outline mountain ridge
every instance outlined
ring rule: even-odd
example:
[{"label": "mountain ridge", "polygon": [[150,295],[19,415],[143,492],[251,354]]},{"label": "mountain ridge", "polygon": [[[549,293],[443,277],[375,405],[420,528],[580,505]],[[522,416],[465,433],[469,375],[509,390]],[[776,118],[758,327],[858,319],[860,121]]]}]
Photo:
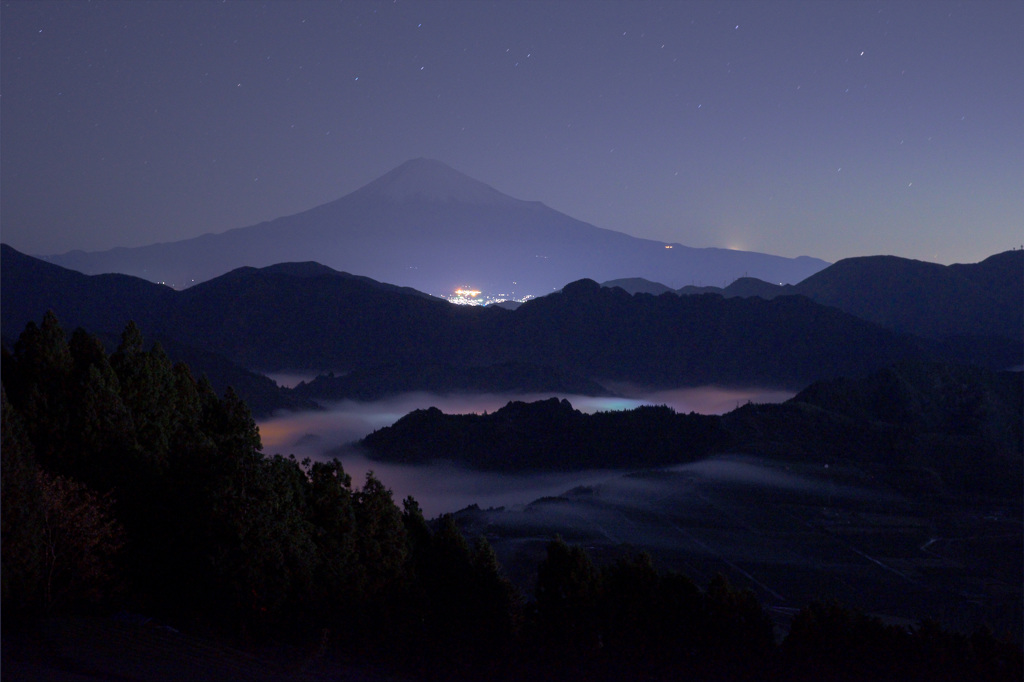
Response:
[{"label": "mountain ridge", "polygon": [[445,296],[467,285],[504,299],[547,294],[567,282],[590,276],[601,280],[640,276],[681,286],[692,281],[729,281],[746,273],[772,281],[797,282],[826,266],[827,262],[805,256],[793,258],[715,248],[696,248],[641,238],[587,224],[540,203],[515,199],[436,160],[414,159],[339,199],[289,216],[178,241],[95,252],[75,251],[43,257],[49,262],[88,274],[122,272],[183,289],[241,266],[263,267],[284,261],[316,261],[336,270],[360,273],[382,282],[411,287],[428,294]]},{"label": "mountain ridge", "polygon": [[[801,297],[782,297],[776,301],[706,297],[629,295],[620,289],[602,289],[594,280],[580,280],[564,286],[561,292],[529,301],[514,311],[493,307],[456,306],[443,300],[334,272],[310,278],[304,265],[297,276],[286,267],[244,268],[179,292],[158,286],[159,305],[110,310],[118,295],[93,286],[106,280],[101,276],[84,276],[4,248],[2,320],[6,329],[18,329],[51,308],[68,328],[80,325],[92,330],[120,332],[129,315],[153,337],[165,336],[220,354],[234,363],[256,371],[369,371],[383,364],[476,367],[508,363],[537,367],[551,366],[567,376],[673,387],[711,383],[799,388],[814,379],[870,369],[903,358],[929,353],[915,340]],[[50,269],[61,275],[47,289],[32,272]],[[107,330],[96,329],[95,320],[103,320]],[[149,288],[156,286],[128,278],[130,282]]]},{"label": "mountain ridge", "polygon": [[895,489],[930,488],[929,493],[983,493],[1017,500],[1024,489],[1021,428],[1022,384],[1014,373],[912,360],[886,366],[865,375],[816,381],[785,403],[741,406],[721,416],[677,413],[665,406],[644,406],[627,411],[587,414],[574,409],[567,400],[554,398],[527,403],[515,401],[490,414],[446,414],[435,408],[417,410],[364,437],[358,444],[374,460],[420,465],[441,460],[479,469],[520,473],[543,470],[576,470],[589,467],[636,468],[677,464],[725,452],[769,457],[778,461],[847,461],[886,478]]},{"label": "mountain ridge", "polygon": [[[939,264],[893,256],[866,256],[843,259],[795,284],[779,285],[752,277],[740,278],[725,287],[683,287],[675,291],[682,295],[717,294],[727,297],[759,297],[767,300],[780,296],[801,295],[824,305],[832,306],[895,330],[931,338],[968,337],[998,337],[1019,342],[1024,340],[1024,250],[1011,250],[990,256],[977,263]],[[630,293],[650,290],[661,283],[620,281],[605,284],[622,287]]]}]

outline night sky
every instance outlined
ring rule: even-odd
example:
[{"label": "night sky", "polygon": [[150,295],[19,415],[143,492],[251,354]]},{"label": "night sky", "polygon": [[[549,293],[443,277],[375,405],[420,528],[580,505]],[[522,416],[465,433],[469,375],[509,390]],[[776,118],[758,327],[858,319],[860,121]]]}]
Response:
[{"label": "night sky", "polygon": [[719,246],[834,260],[857,255],[890,254],[938,262],[974,262],[1024,242],[1024,1],[598,2],[3,2],[0,6],[0,104],[0,238],[32,255],[142,245],[250,225],[338,199],[412,157],[433,157],[516,198],[535,200],[600,227],[691,246]]}]

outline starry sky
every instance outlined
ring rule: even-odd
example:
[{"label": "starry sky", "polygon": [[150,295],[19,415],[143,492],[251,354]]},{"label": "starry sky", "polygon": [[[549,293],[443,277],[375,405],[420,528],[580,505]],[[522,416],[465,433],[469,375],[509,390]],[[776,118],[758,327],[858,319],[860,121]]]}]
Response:
[{"label": "starry sky", "polygon": [[355,190],[410,158],[433,157],[514,197],[539,202],[600,227],[696,247],[717,246],[831,260],[860,255],[889,254],[943,263],[972,262],[1020,245],[1024,236],[1024,3],[1017,0],[689,1],[399,2],[115,2],[3,2],[0,9],[0,232],[3,242],[36,255],[172,241],[249,225],[318,206]]}]

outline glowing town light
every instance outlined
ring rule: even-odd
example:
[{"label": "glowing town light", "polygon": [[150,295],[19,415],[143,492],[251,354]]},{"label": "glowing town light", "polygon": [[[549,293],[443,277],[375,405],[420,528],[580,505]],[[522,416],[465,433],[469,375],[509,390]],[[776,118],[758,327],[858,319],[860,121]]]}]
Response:
[{"label": "glowing town light", "polygon": [[532,294],[520,297],[516,297],[513,293],[486,293],[482,291],[468,288],[460,288],[443,297],[450,303],[460,305],[483,306],[509,301],[521,303],[533,298]]}]

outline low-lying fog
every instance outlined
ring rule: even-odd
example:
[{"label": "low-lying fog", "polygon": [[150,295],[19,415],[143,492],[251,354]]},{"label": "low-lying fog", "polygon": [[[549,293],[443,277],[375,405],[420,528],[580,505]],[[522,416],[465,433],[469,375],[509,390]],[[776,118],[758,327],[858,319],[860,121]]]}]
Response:
[{"label": "low-lying fog", "polygon": [[[344,401],[328,404],[323,411],[283,414],[258,423],[265,453],[294,454],[297,458],[326,459],[339,457],[356,485],[361,485],[367,471],[373,470],[399,501],[410,495],[418,501],[427,517],[458,510],[475,503],[483,508],[526,504],[540,497],[560,494],[578,485],[590,485],[621,476],[621,471],[596,471],[550,474],[512,475],[469,471],[449,464],[410,466],[373,462],[343,446],[395,421],[413,410],[434,406],[449,414],[494,412],[513,400],[531,401],[549,398],[552,394],[463,394],[442,396],[426,393],[408,393],[385,400],[368,402]],[[577,409],[588,412],[631,409],[641,405],[667,405],[681,413],[723,414],[747,402],[783,402],[794,393],[774,390],[707,387],[642,393],[619,385],[615,390],[626,397],[616,398],[563,395]],[[283,385],[298,377],[278,375],[273,378]]]}]

